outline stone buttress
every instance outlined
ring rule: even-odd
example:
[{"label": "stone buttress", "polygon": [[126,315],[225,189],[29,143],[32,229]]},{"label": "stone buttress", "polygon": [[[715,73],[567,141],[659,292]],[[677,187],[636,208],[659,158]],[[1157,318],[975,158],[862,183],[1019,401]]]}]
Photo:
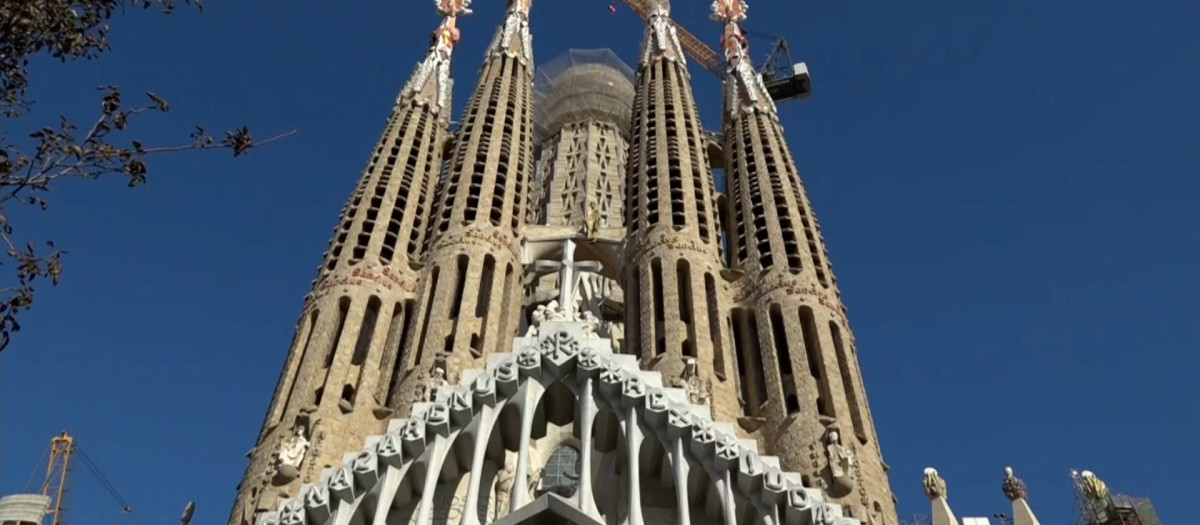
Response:
[{"label": "stone buttress", "polygon": [[518,236],[525,219],[526,190],[533,171],[532,44],[528,21],[530,0],[511,0],[502,23],[487,51],[476,88],[468,102],[447,167],[438,184],[428,238],[428,251],[424,264],[411,339],[405,343],[397,390],[387,400],[388,405],[406,413],[411,405],[428,395],[429,385],[443,379],[454,381],[458,373],[505,347],[518,328],[523,277]]},{"label": "stone buttress", "polygon": [[434,44],[398,97],[384,131],[357,186],[345,206],[311,292],[305,298],[305,306],[256,445],[248,454],[248,464],[229,521],[231,525],[254,523],[255,515],[275,509],[281,497],[295,496],[301,484],[315,482],[324,468],[340,464],[343,451],[386,426],[385,403],[396,359],[408,333],[406,327],[413,310],[416,276],[411,264],[423,256],[426,226],[449,120],[451,81],[449,74],[450,53],[457,38],[456,15],[470,12],[458,4],[440,12],[445,18],[434,34]]},{"label": "stone buttress", "polygon": [[646,368],[662,372],[669,383],[690,382],[696,395],[713,400],[714,417],[731,420],[740,414],[736,399],[736,372],[732,361],[730,332],[721,320],[723,288],[719,222],[714,183],[704,146],[703,132],[690,84],[685,58],[665,0],[652,1],[636,76],[626,197],[627,244],[623,272],[626,308],[625,345],[639,353]]},{"label": "stone buttress", "polygon": [[744,0],[718,0],[713,3],[713,18],[724,24],[723,46],[727,62],[723,118],[724,147],[733,223],[728,226],[733,265],[738,275],[733,316],[747,417],[764,419],[763,438],[785,467],[799,471],[857,518],[880,525],[893,525],[899,522],[866,396],[854,342],[818,223],[787,145],[774,104],[748,57],[747,44],[738,24],[746,15]]}]

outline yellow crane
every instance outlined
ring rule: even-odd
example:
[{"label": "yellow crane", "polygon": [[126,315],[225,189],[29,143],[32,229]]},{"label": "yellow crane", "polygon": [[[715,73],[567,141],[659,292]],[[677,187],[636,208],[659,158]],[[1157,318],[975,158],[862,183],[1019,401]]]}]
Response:
[{"label": "yellow crane", "polygon": [[133,510],[115,488],[100,471],[88,456],[77,445],[74,437],[64,430],[59,435],[52,438],[47,453],[48,459],[42,484],[38,493],[49,498],[49,503],[46,513],[46,525],[64,525],[65,519],[67,485],[70,473],[76,460],[84,465],[101,483],[122,508],[122,514],[131,515]]}]

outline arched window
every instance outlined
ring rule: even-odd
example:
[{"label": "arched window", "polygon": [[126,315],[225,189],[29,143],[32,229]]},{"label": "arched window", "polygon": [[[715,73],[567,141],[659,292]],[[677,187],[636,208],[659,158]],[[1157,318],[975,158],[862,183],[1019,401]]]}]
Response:
[{"label": "arched window", "polygon": [[582,468],[580,451],[575,447],[568,445],[560,445],[552,452],[547,461],[542,480],[542,487],[545,492],[553,492],[565,498],[574,495],[579,483]]}]

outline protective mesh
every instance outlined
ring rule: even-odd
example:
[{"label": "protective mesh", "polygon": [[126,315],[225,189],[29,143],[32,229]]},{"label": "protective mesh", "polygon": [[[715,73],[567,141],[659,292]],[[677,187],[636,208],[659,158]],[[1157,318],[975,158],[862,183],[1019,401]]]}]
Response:
[{"label": "protective mesh", "polygon": [[554,135],[567,123],[591,119],[602,120],[614,123],[621,129],[627,129],[630,121],[634,94],[633,83],[634,71],[622,61],[609,48],[584,50],[572,49],[539,67],[536,72],[534,84],[535,120],[535,131],[540,140]]}]

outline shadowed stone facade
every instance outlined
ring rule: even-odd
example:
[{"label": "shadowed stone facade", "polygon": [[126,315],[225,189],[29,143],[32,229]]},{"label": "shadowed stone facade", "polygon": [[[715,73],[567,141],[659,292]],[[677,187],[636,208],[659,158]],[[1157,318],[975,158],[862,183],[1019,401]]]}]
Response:
[{"label": "shadowed stone facade", "polygon": [[[898,525],[895,504],[867,400],[854,342],[821,233],[772,103],[751,63],[738,23],[746,17],[745,0],[716,0],[712,12],[725,29],[724,133],[715,142],[702,128],[683,52],[665,0],[652,0],[637,67],[624,66],[610,51],[574,51],[534,71],[529,0],[509,0],[456,133],[450,134],[450,59],[459,36],[456,17],[470,13],[468,0],[436,0],[443,18],[429,53],[403,90],[370,163],[345,209],[303,313],[231,517],[229,525],[476,524],[548,519],[616,525],[712,523],[730,525]],[[714,162],[725,168],[729,190],[721,195],[711,174]]]}]

